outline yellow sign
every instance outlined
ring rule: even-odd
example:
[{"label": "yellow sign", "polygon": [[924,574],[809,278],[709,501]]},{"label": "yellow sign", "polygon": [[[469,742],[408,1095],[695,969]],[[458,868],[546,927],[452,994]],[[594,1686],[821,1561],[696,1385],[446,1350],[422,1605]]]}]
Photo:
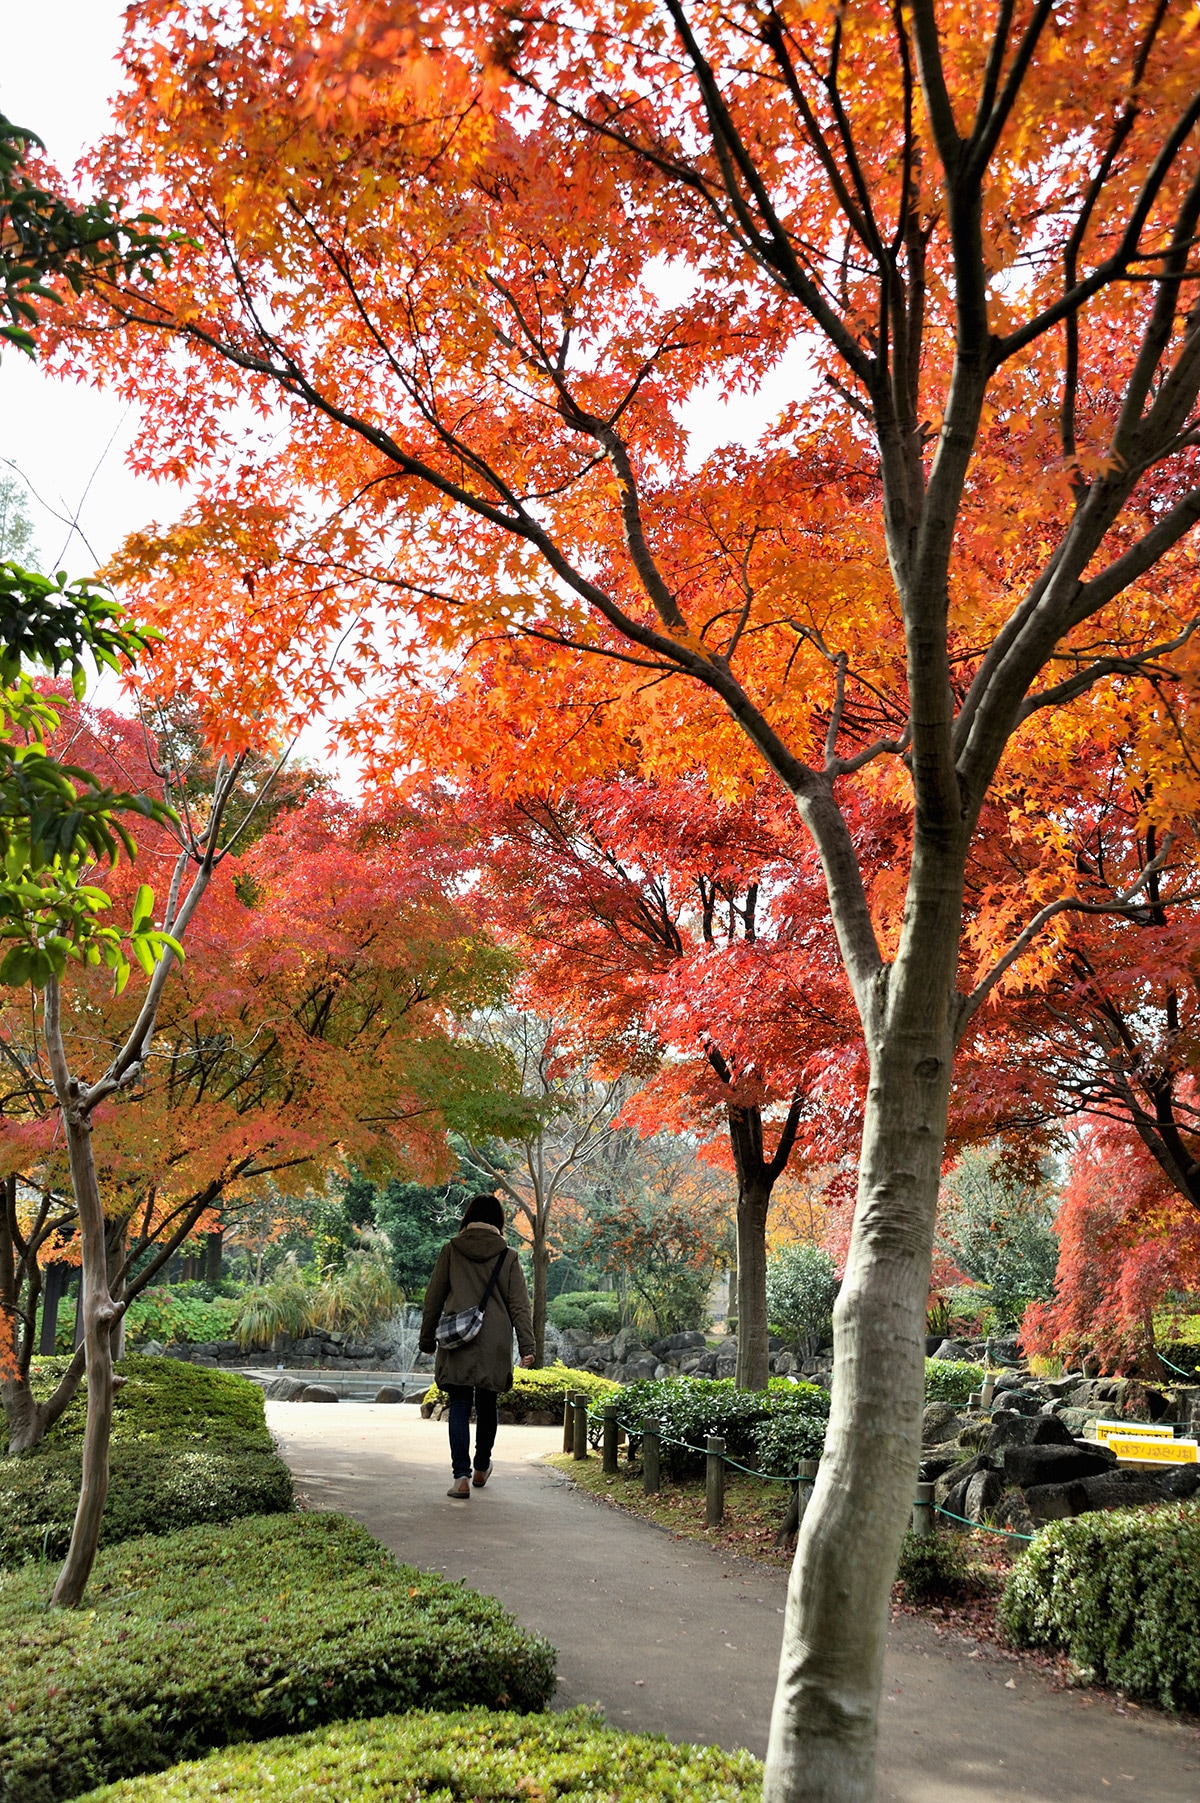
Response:
[{"label": "yellow sign", "polygon": [[1105,1443],[1113,1436],[1171,1440],[1175,1436],[1171,1424],[1154,1425],[1144,1423],[1099,1421],[1095,1424],[1097,1440]]},{"label": "yellow sign", "polygon": [[1106,1443],[1121,1462],[1197,1463],[1200,1444],[1193,1440],[1182,1440],[1111,1435]]}]

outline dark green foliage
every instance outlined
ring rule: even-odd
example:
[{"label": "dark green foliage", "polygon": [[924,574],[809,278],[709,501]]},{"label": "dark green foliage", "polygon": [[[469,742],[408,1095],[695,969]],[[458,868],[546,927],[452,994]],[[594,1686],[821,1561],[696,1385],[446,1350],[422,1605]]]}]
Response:
[{"label": "dark green foliage", "polygon": [[122,219],[105,200],[79,208],[41,187],[26,167],[31,147],[41,148],[41,139],[0,115],[0,273],[3,283],[0,310],[8,322],[0,325],[0,338],[33,355],[39,304],[59,299],[47,282],[64,281],[77,294],[98,278],[129,277],[140,264],[145,275],[152,277],[152,264],[167,261],[167,246],[179,236],[143,230],[159,223],[146,213]]},{"label": "dark green foliage", "polygon": [[[829,1395],[817,1386],[773,1380],[766,1392],[739,1391],[732,1380],[710,1380],[682,1377],[628,1384],[617,1399],[621,1421],[638,1431],[647,1417],[658,1417],[662,1436],[661,1457],[663,1469],[673,1481],[701,1473],[704,1463],[703,1449],[707,1435],[723,1435],[729,1456],[752,1469],[769,1470],[759,1463],[759,1432],[769,1425],[778,1427],[779,1439],[768,1442],[773,1461],[783,1460],[790,1448],[783,1435],[790,1434],[798,1441],[816,1442],[815,1453],[797,1453],[797,1458],[819,1455],[829,1411]],[[772,1475],[794,1475],[797,1466],[793,1465]]]},{"label": "dark green foliage", "polygon": [[47,1610],[49,1576],[34,1566],[0,1581],[0,1635],[9,1655],[0,1683],[0,1793],[7,1803],[57,1803],[101,1782],[143,1771],[157,1771],[221,1745],[414,1706],[544,1709],[554,1688],[554,1651],[546,1641],[523,1632],[495,1600],[396,1562],[362,1527],[339,1515],[271,1516],[131,1542],[99,1555],[83,1611]]},{"label": "dark green foliage", "polygon": [[[598,1408],[608,1401],[620,1402],[625,1394],[620,1385],[601,1376],[556,1364],[538,1369],[514,1369],[512,1389],[500,1397],[501,1412],[516,1414],[523,1412],[550,1413],[561,1416],[567,1398],[583,1392],[592,1407]],[[426,1393],[426,1400],[435,1404],[445,1404],[449,1398],[434,1385]]]},{"label": "dark green foliage", "polygon": [[972,1392],[981,1387],[984,1373],[981,1366],[963,1361],[927,1359],[925,1363],[925,1402],[946,1402],[954,1405],[965,1404]]},{"label": "dark green foliage", "polygon": [[976,1588],[971,1573],[967,1546],[962,1535],[940,1530],[924,1537],[907,1532],[902,1543],[897,1572],[906,1600],[913,1603],[932,1602],[961,1597]]},{"label": "dark green foliage", "polygon": [[761,1767],[748,1753],[677,1745],[658,1737],[610,1731],[591,1711],[575,1710],[562,1714],[530,1716],[469,1713],[449,1716],[423,1713],[358,1722],[212,1755],[201,1763],[179,1767],[161,1778],[133,1780],[94,1793],[88,1803],[207,1803],[216,1794],[233,1803],[259,1803],[268,1795],[286,1803],[332,1803],[353,1797],[427,1803],[528,1803],[532,1799],[580,1798],[613,1803],[756,1803],[761,1796]]},{"label": "dark green foliage", "polygon": [[771,1413],[768,1419],[753,1430],[754,1456],[751,1463],[764,1474],[781,1477],[798,1475],[800,1460],[821,1457],[827,1428],[827,1415],[809,1403],[791,1404],[785,1397],[771,1398]]},{"label": "dark green foliage", "polygon": [[1061,1646],[1087,1678],[1110,1684],[1132,1695],[1151,1698],[1170,1709],[1200,1709],[1200,1505],[1195,1501],[1154,1510],[1097,1512],[1054,1523],[1042,1530],[1011,1572],[1001,1603],[1001,1621],[1016,1644]]},{"label": "dark green foliage", "polygon": [[[115,1395],[110,1484],[100,1544],[114,1545],[131,1537],[291,1510],[293,1503],[291,1475],[276,1453],[265,1422],[262,1391],[244,1378],[166,1360],[128,1357],[117,1370],[127,1381]],[[59,1559],[67,1548],[80,1486],[86,1391],[82,1388],[46,1439],[32,1453],[0,1461],[0,1568],[11,1569],[30,1559]],[[65,1359],[38,1361],[35,1389],[48,1390],[50,1374],[67,1364]]]},{"label": "dark green foliage", "polygon": [[390,1249],[390,1265],[395,1280],[409,1296],[424,1290],[443,1242],[457,1231],[460,1217],[473,1191],[460,1181],[432,1187],[392,1179],[377,1186],[357,1173],[345,1187],[345,1204],[348,1216],[360,1226],[373,1221],[387,1238]]},{"label": "dark green foliage", "polygon": [[617,1296],[612,1292],[588,1291],[562,1292],[549,1303],[547,1312],[550,1322],[561,1330],[575,1329],[590,1332],[597,1337],[615,1333],[620,1325],[620,1308]]}]

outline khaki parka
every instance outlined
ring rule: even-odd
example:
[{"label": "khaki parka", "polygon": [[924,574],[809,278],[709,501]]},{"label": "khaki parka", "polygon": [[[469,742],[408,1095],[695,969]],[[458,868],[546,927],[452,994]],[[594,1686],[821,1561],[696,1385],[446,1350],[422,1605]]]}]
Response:
[{"label": "khaki parka", "polygon": [[426,1291],[419,1345],[423,1353],[436,1353],[435,1376],[438,1386],[465,1385],[500,1393],[513,1387],[512,1339],[515,1330],[521,1358],[534,1354],[535,1345],[527,1287],[517,1254],[509,1249],[486,1307],[483,1325],[474,1340],[457,1348],[438,1347],[434,1333],[442,1313],[457,1313],[479,1304],[498,1256],[506,1249],[500,1230],[484,1223],[472,1222],[442,1248]]}]

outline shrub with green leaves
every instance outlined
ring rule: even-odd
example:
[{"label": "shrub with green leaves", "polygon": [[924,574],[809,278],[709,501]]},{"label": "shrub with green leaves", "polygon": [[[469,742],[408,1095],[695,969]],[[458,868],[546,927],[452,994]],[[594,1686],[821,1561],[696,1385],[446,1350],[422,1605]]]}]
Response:
[{"label": "shrub with green leaves", "polygon": [[571,1329],[590,1332],[597,1337],[615,1333],[620,1327],[620,1309],[618,1299],[612,1292],[570,1291],[562,1293],[549,1302],[547,1308],[548,1318],[553,1325],[564,1331]]},{"label": "shrub with green leaves", "polygon": [[[124,1381],[114,1400],[110,1484],[100,1542],[108,1546],[136,1536],[290,1510],[293,1504],[292,1480],[266,1428],[262,1389],[242,1377],[163,1359],[128,1357],[116,1367]],[[30,1559],[62,1557],[66,1550],[79,1493],[86,1400],[85,1384],[41,1445],[28,1454],[0,1461],[0,1568],[11,1569]],[[65,1360],[39,1360],[32,1370],[35,1393],[46,1393]]]},{"label": "shrub with green leaves", "polygon": [[778,1477],[796,1477],[801,1459],[820,1458],[823,1449],[828,1419],[827,1414],[808,1404],[788,1405],[785,1399],[773,1399],[769,1418],[753,1430],[754,1454],[752,1464],[765,1474]]},{"label": "shrub with green leaves", "polygon": [[206,1301],[196,1297],[179,1297],[168,1286],[155,1286],[146,1290],[130,1304],[126,1314],[127,1334],[132,1342],[142,1343],[156,1341],[166,1344],[209,1342],[231,1338],[239,1306],[236,1301],[222,1298]]},{"label": "shrub with green leaves", "polygon": [[968,1549],[963,1536],[942,1529],[931,1534],[919,1536],[907,1531],[901,1546],[897,1574],[906,1600],[913,1603],[932,1602],[960,1597],[974,1588],[971,1576]]},{"label": "shrub with green leaves", "polygon": [[1151,1698],[1167,1708],[1197,1710],[1200,1702],[1200,1505],[1194,1501],[1148,1511],[1126,1510],[1092,1513],[1050,1524],[1040,1532],[1010,1573],[1001,1603],[1001,1622],[1017,1645],[1062,1647],[1085,1677],[1112,1685],[1132,1695]]},{"label": "shrub with green leaves", "polygon": [[9,1654],[0,1682],[0,1793],[8,1803],[57,1803],[99,1783],[139,1772],[154,1772],[222,1745],[410,1707],[544,1709],[553,1693],[555,1653],[547,1641],[522,1631],[496,1600],[396,1562],[360,1525],[334,1513],[256,1519],[126,1543],[99,1555],[84,1610],[47,1610],[49,1575],[34,1567],[0,1579],[0,1636]]},{"label": "shrub with green leaves", "polygon": [[750,1753],[674,1744],[660,1737],[609,1730],[592,1711],[577,1711],[523,1717],[507,1713],[415,1714],[377,1718],[218,1753],[151,1779],[133,1779],[92,1793],[87,1803],[209,1803],[214,1794],[232,1803],[259,1803],[268,1795],[293,1803],[324,1803],[348,1797],[403,1798],[406,1803],[444,1803],[452,1797],[478,1803],[514,1803],[515,1799],[603,1798],[605,1803],[759,1803],[762,1769]]},{"label": "shrub with green leaves", "polygon": [[[620,1384],[600,1376],[557,1363],[540,1369],[517,1368],[514,1372],[512,1389],[500,1396],[500,1412],[516,1415],[525,1412],[547,1412],[561,1416],[567,1398],[582,1393],[598,1402],[621,1390]],[[449,1397],[434,1384],[425,1394],[424,1403],[432,1407],[446,1404]]]},{"label": "shrub with green leaves", "polygon": [[981,1387],[984,1375],[983,1367],[970,1362],[953,1360],[927,1359],[925,1363],[925,1402],[943,1402],[957,1405],[967,1403],[971,1392]]},{"label": "shrub with green leaves", "polygon": [[[732,1380],[710,1380],[683,1376],[626,1385],[618,1400],[620,1422],[639,1434],[647,1417],[657,1417],[660,1425],[662,1467],[673,1481],[697,1475],[703,1470],[705,1440],[710,1434],[724,1437],[728,1455],[746,1465],[776,1475],[794,1475],[797,1468],[790,1458],[791,1444],[816,1444],[814,1453],[796,1452],[796,1458],[819,1456],[828,1416],[829,1396],[820,1386],[772,1380],[766,1392],[738,1390]],[[772,1441],[774,1464],[790,1466],[787,1471],[760,1464],[759,1431],[779,1423],[779,1442]]]}]

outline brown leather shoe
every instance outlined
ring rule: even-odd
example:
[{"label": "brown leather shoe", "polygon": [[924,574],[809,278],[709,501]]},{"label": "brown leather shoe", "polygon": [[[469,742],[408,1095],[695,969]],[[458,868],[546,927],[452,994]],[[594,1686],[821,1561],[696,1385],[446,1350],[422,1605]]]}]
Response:
[{"label": "brown leather shoe", "polygon": [[455,1481],[447,1493],[448,1498],[458,1500],[465,1500],[469,1498],[470,1486],[468,1479],[462,1478]]},{"label": "brown leather shoe", "polygon": [[490,1462],[489,1465],[484,1471],[475,1470],[473,1474],[472,1481],[474,1487],[481,1488],[485,1486],[492,1472],[492,1466]]}]

